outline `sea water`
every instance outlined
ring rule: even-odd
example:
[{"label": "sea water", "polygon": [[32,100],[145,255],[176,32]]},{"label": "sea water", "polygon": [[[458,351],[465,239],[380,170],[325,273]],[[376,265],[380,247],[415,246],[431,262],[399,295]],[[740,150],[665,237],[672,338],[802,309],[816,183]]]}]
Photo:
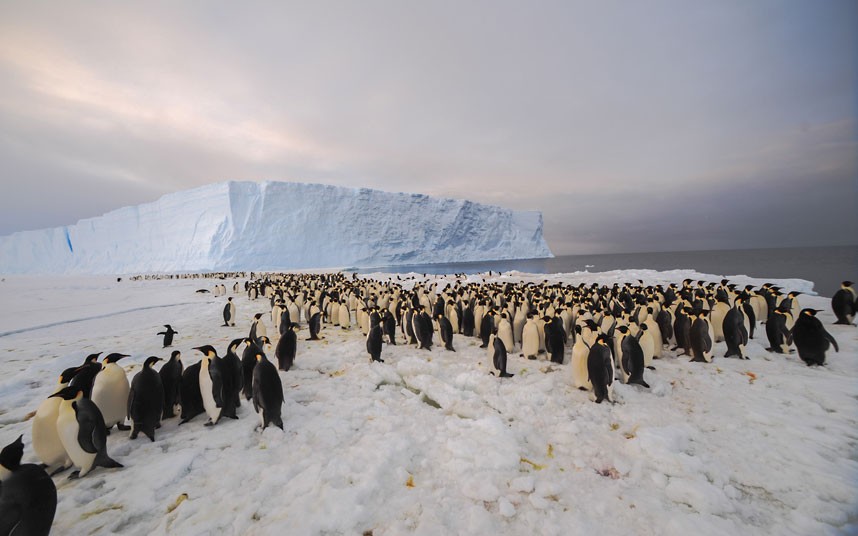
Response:
[{"label": "sea water", "polygon": [[357,268],[357,272],[383,271],[393,273],[406,273],[410,272],[440,274],[464,273],[471,274],[492,270],[504,272],[514,270],[533,273],[600,272],[615,270],[648,269],[658,270],[689,269],[720,276],[743,275],[760,278],[797,278],[813,281],[815,293],[825,296],[832,296],[839,288],[842,280],[858,281],[858,246],[825,246],[815,247],[727,250],[582,255],[565,255],[552,258],[458,263]]}]

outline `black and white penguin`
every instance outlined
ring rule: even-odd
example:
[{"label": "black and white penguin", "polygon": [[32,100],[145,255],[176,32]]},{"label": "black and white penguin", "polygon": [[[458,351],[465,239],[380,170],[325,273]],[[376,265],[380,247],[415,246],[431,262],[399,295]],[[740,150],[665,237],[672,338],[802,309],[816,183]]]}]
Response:
[{"label": "black and white penguin", "polygon": [[649,389],[649,385],[644,381],[643,374],[645,369],[644,358],[644,353],[639,342],[639,337],[642,335],[643,331],[638,332],[637,336],[631,334],[630,329],[626,326],[621,326],[616,329],[620,333],[618,341],[620,352],[620,365],[624,378],[626,384],[637,384]]},{"label": "black and white penguin", "polygon": [[199,380],[201,365],[200,361],[186,368],[183,372],[180,392],[181,406],[181,419],[180,424],[184,424],[205,411],[201,393]]},{"label": "black and white penguin", "polygon": [[676,345],[673,350],[681,348],[684,355],[692,355],[691,336],[691,328],[693,324],[692,318],[689,316],[690,308],[681,305],[675,310],[673,330]]},{"label": "black and white penguin", "polygon": [[545,323],[543,328],[546,342],[546,348],[550,356],[551,363],[562,364],[564,360],[565,342],[565,334],[561,318],[558,315],[553,318],[547,316],[543,319]]},{"label": "black and white penguin", "polygon": [[783,354],[789,354],[793,336],[791,331],[787,326],[792,323],[790,318],[790,314],[776,308],[768,318],[765,324],[766,334],[770,345],[766,350],[771,352]]},{"label": "black and white penguin", "polygon": [[376,324],[370,329],[366,339],[366,348],[371,357],[371,361],[384,362],[381,358],[382,344],[382,330],[380,324]]},{"label": "black and white penguin", "polygon": [[254,407],[261,418],[261,426],[263,430],[270,424],[274,424],[282,430],[283,426],[281,415],[281,411],[284,398],[281,379],[275,366],[266,358],[265,354],[260,352],[255,355],[257,362],[253,372],[252,386]]},{"label": "black and white penguin", "polygon": [[748,342],[749,335],[745,325],[745,319],[743,309],[743,298],[737,297],[732,308],[728,310],[722,322],[722,331],[727,348],[726,357],[736,356],[742,359],[749,359],[744,354],[744,349]]},{"label": "black and white penguin", "polygon": [[127,413],[129,419],[132,423],[131,428],[130,439],[136,439],[139,432],[142,432],[154,442],[155,429],[160,426],[160,421],[163,414],[163,408],[165,397],[160,375],[152,368],[155,363],[161,359],[155,356],[149,356],[144,363],[143,369],[133,377],[128,398]]},{"label": "black and white penguin", "polygon": [[22,435],[17,440],[0,450],[0,535],[47,536],[50,532],[57,506],[57,491],[52,479],[41,466],[33,464],[20,464],[23,454]]},{"label": "black and white penguin", "polygon": [[388,343],[392,345],[396,345],[396,320],[395,316],[388,311],[385,311],[382,320],[382,329],[383,335],[386,335]]},{"label": "black and white penguin", "polygon": [[235,326],[235,305],[232,300],[232,297],[229,297],[224,307],[223,311],[224,327],[231,326]]},{"label": "black and white penguin", "polygon": [[166,331],[158,332],[157,335],[163,335],[163,347],[166,348],[171,346],[173,341],[173,336],[179,333],[175,330],[168,324],[164,326]]},{"label": "black and white penguin", "polygon": [[84,391],[84,396],[90,399],[95,376],[102,370],[102,365],[97,361],[102,352],[90,354],[86,357],[84,362],[69,383],[70,386],[81,387]]},{"label": "black and white penguin", "polygon": [[835,351],[839,352],[838,344],[832,335],[828,333],[816,315],[820,311],[806,308],[800,312],[792,330],[793,338],[799,357],[809,366],[820,366],[825,364],[825,354],[831,344],[835,347]]},{"label": "black and white penguin", "polygon": [[455,351],[453,347],[453,328],[451,322],[445,317],[439,314],[437,318],[440,336],[446,350]]},{"label": "black and white penguin", "polygon": [[109,457],[106,449],[107,429],[101,411],[91,400],[84,398],[84,391],[78,387],[69,386],[50,396],[62,398],[57,423],[57,430],[64,447],[72,463],[80,469],[71,474],[70,478],[82,477],[89,473],[94,467],[117,468],[123,466]]},{"label": "black and white penguin", "polygon": [[96,375],[93,385],[91,400],[97,406],[101,413],[108,431],[115,425],[120,430],[129,430],[128,426],[124,424],[127,412],[127,403],[130,386],[125,370],[119,365],[118,361],[128,356],[127,354],[111,353],[102,360],[102,370]]},{"label": "black and white penguin", "polygon": [[245,340],[244,338],[237,338],[229,343],[226,354],[221,360],[221,364],[224,375],[224,396],[233,401],[230,405],[233,409],[240,407],[240,400],[244,382],[244,377],[241,359],[238,355],[238,349]]},{"label": "black and white penguin", "polygon": [[[67,468],[71,466],[71,462],[60,440],[56,426],[61,399],[48,396],[38,407],[32,421],[32,444],[37,457],[46,467],[48,471],[53,472]],[[77,367],[64,370],[60,376],[54,393],[68,386],[69,382],[81,368]]]},{"label": "black and white penguin", "polygon": [[482,316],[480,324],[480,336],[482,343],[479,348],[487,348],[489,343],[489,336],[493,333],[495,326],[494,318],[495,314],[493,310],[489,310]]},{"label": "black and white penguin", "polygon": [[267,336],[267,330],[262,320],[262,313],[257,313],[253,318],[249,334],[249,338],[260,348],[262,347],[261,339]]},{"label": "black and white penguin", "polygon": [[858,311],[858,297],[851,281],[843,281],[840,288],[833,296],[831,302],[832,308],[837,320],[834,324],[840,324],[851,325]]},{"label": "black and white penguin", "polygon": [[176,408],[180,403],[181,398],[180,393],[182,380],[183,366],[181,359],[181,352],[177,351],[173,351],[169,360],[163,365],[159,371],[162,386],[164,393],[164,399],[162,419],[170,418],[175,416]]},{"label": "black and white penguin", "polygon": [[604,334],[600,334],[590,349],[587,360],[587,367],[589,379],[593,388],[593,398],[596,403],[600,403],[605,400],[612,403],[611,396],[612,387],[615,374],[614,364],[609,346],[608,347],[609,340]]},{"label": "black and white penguin", "polygon": [[421,311],[413,316],[414,328],[419,344],[419,348],[422,349],[431,350],[433,343],[433,336],[434,330],[431,318],[425,311]]},{"label": "black and white penguin", "polygon": [[252,396],[252,384],[253,370],[257,364],[256,354],[263,353],[270,345],[266,336],[260,339],[260,345],[257,345],[252,339],[248,338],[244,339],[246,345],[243,351],[241,361],[243,382],[242,383],[242,394],[246,400],[251,400]]},{"label": "black and white penguin", "polygon": [[297,324],[291,324],[285,330],[281,329],[281,336],[275,349],[275,354],[278,364],[278,369],[284,371],[288,371],[293,364],[296,356],[297,348],[297,336],[295,331],[298,327]]},{"label": "black and white penguin", "polygon": [[203,357],[200,363],[199,380],[200,392],[202,399],[204,409],[209,418],[205,426],[213,426],[217,424],[222,414],[224,404],[222,371],[220,370],[219,361],[216,350],[210,345],[193,348],[202,353]]},{"label": "black and white penguin", "polygon": [[703,362],[710,363],[712,360],[713,334],[711,326],[707,319],[704,312],[699,312],[691,325],[690,334],[690,341],[691,352],[693,356],[691,362]]},{"label": "black and white penguin", "polygon": [[503,342],[499,337],[495,336],[492,343],[494,351],[493,354],[493,364],[495,368],[499,373],[499,378],[504,378],[513,377],[514,375],[506,371],[508,355],[505,344]]},{"label": "black and white penguin", "polygon": [[308,326],[310,337],[306,340],[320,340],[319,334],[321,329],[321,313],[317,310],[314,312],[312,312],[308,322]]}]

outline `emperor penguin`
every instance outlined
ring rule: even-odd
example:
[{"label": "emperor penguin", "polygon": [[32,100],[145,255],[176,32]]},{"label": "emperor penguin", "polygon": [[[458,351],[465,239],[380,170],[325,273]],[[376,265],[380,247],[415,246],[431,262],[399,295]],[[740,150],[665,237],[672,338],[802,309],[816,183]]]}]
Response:
[{"label": "emperor penguin", "polygon": [[699,312],[692,324],[690,330],[690,345],[693,355],[692,362],[703,362],[710,363],[712,360],[713,334],[711,324],[707,321],[705,313]]},{"label": "emperor penguin", "polygon": [[494,367],[499,373],[499,378],[507,378],[515,376],[506,370],[507,366],[508,353],[507,353],[505,344],[503,342],[498,336],[492,336],[493,356],[492,358]]},{"label": "emperor penguin", "polygon": [[654,311],[653,307],[647,307],[647,315],[643,322],[647,327],[646,331],[652,341],[653,347],[652,359],[657,359],[661,358],[664,344],[660,327],[654,316]]},{"label": "emperor penguin", "polygon": [[130,439],[136,439],[139,432],[143,432],[151,441],[155,441],[155,428],[159,427],[163,412],[164,392],[160,376],[152,367],[160,359],[156,356],[149,356],[144,363],[143,369],[133,377],[128,398],[127,414],[132,423],[131,428]]},{"label": "emperor penguin", "polygon": [[[656,347],[649,324],[645,323],[640,324],[639,331],[634,335],[637,337],[643,353],[644,367],[651,370],[654,370],[653,361],[655,355]],[[657,330],[657,325],[655,329]]]},{"label": "emperor penguin", "polygon": [[203,357],[200,363],[199,380],[200,393],[205,411],[209,418],[205,426],[213,426],[219,421],[222,411],[224,402],[223,397],[222,374],[218,362],[214,359],[218,356],[216,350],[210,345],[193,348],[202,353]]},{"label": "emperor penguin", "polygon": [[69,386],[50,396],[62,399],[57,422],[57,430],[64,447],[74,465],[80,468],[69,476],[73,479],[85,476],[95,467],[116,468],[123,466],[108,456],[106,446],[107,429],[100,410],[91,400],[84,398],[83,390],[77,387]]},{"label": "emperor penguin", "polygon": [[372,362],[384,362],[381,358],[382,342],[383,337],[380,323],[372,326],[369,331],[366,338],[366,348],[370,356]]},{"label": "emperor penguin", "polygon": [[723,325],[724,319],[731,308],[725,296],[723,300],[724,301],[718,300],[712,308],[710,316],[710,322],[712,326],[714,337],[713,342],[715,343],[724,341],[724,336]]},{"label": "emperor penguin", "polygon": [[41,466],[33,464],[20,464],[23,454],[22,435],[17,440],[0,450],[0,534],[7,535],[47,536],[50,532],[57,506],[57,491],[54,482]]},{"label": "emperor penguin", "polygon": [[127,411],[127,403],[130,386],[125,370],[117,362],[121,359],[129,356],[125,354],[111,353],[103,359],[102,370],[96,375],[93,385],[91,400],[97,406],[101,413],[108,431],[115,425],[120,430],[129,430],[128,426],[124,425]]},{"label": "emperor penguin", "polygon": [[821,322],[816,316],[819,310],[805,308],[799,314],[792,331],[794,341],[799,357],[809,366],[819,366],[824,365],[826,352],[831,344],[835,347],[835,351],[839,352],[838,344],[831,334],[826,331]]},{"label": "emperor penguin", "polygon": [[522,331],[522,355],[528,359],[535,360],[539,352],[540,337],[538,332],[539,330],[535,321],[532,313],[528,313],[526,321]]},{"label": "emperor penguin", "polygon": [[278,369],[284,371],[288,371],[293,364],[296,356],[297,346],[297,336],[295,331],[297,328],[297,324],[291,324],[284,329],[281,324],[281,337],[275,349],[275,354],[278,364]]},{"label": "emperor penguin", "polygon": [[338,318],[338,324],[342,329],[346,330],[350,329],[351,325],[351,316],[348,307],[343,300],[339,305],[337,310]]},{"label": "emperor penguin", "polygon": [[851,325],[858,311],[858,297],[851,281],[843,281],[840,288],[834,295],[831,301],[832,309],[837,319],[836,324]]},{"label": "emperor penguin", "polygon": [[246,340],[243,338],[238,338],[231,341],[228,345],[226,354],[221,360],[221,364],[224,374],[224,396],[232,400],[231,404],[225,405],[225,412],[228,405],[231,408],[234,416],[235,411],[241,404],[240,400],[244,382],[243,369],[241,359],[237,353],[239,347]]},{"label": "emperor penguin", "polygon": [[596,403],[600,403],[605,400],[613,404],[611,398],[613,382],[615,374],[614,364],[606,335],[600,334],[590,349],[587,360],[588,377],[593,389],[592,398]]},{"label": "emperor penguin", "polygon": [[236,314],[235,305],[232,297],[229,297],[224,307],[223,311],[224,327],[231,326],[235,326],[235,322]]},{"label": "emperor penguin", "polygon": [[620,353],[620,357],[619,361],[624,380],[626,384],[636,384],[644,387],[649,388],[643,377],[644,368],[644,358],[643,351],[636,336],[632,335],[627,326],[620,326],[617,328]]},{"label": "emperor penguin", "polygon": [[261,346],[260,342],[259,344],[260,339],[267,336],[267,330],[262,320],[262,313],[257,313],[253,318],[249,334],[249,338],[255,343],[259,346]]},{"label": "emperor penguin", "polygon": [[514,316],[512,325],[513,329],[513,337],[514,343],[521,345],[522,341],[522,335],[525,323],[527,319],[527,315],[524,307],[520,306],[519,305]]},{"label": "emperor penguin", "polygon": [[[32,445],[37,457],[51,473],[70,467],[72,463],[67,454],[60,440],[56,425],[61,399],[53,397],[48,397],[39,406],[33,418],[32,427]],[[71,368],[63,371],[60,376],[53,394],[68,386],[72,377],[78,372],[79,368]]]},{"label": "emperor penguin", "polygon": [[166,348],[172,345],[174,335],[179,333],[173,329],[170,324],[164,324],[165,330],[156,334],[159,335],[163,335],[163,347]]},{"label": "emperor penguin", "polygon": [[183,364],[181,360],[181,352],[176,350],[172,352],[169,361],[163,365],[159,371],[162,386],[164,393],[164,399],[162,419],[170,418],[175,416],[176,408],[180,402],[180,395],[181,381],[183,370]]},{"label": "emperor penguin", "polygon": [[185,368],[182,374],[182,378],[180,391],[181,405],[181,418],[180,425],[189,421],[198,415],[204,412],[203,404],[199,381],[201,363],[199,362]]},{"label": "emperor penguin", "polygon": [[283,430],[281,411],[284,398],[281,380],[276,368],[266,357],[264,353],[258,352],[255,357],[258,362],[253,371],[252,388],[254,409],[260,414],[262,430],[269,424],[273,424]]},{"label": "emperor penguin", "polygon": [[727,348],[726,357],[736,356],[741,359],[749,359],[744,354],[744,349],[748,342],[749,335],[746,327],[745,318],[742,307],[744,302],[741,297],[737,297],[732,308],[726,314],[723,320],[723,333]]},{"label": "emperor penguin", "polygon": [[582,328],[577,325],[575,325],[576,335],[572,348],[571,363],[573,386],[578,389],[585,390],[592,390],[592,384],[589,379],[587,368],[587,361],[590,349],[582,334]]},{"label": "emperor penguin", "polygon": [[84,390],[84,396],[90,399],[95,376],[101,371],[102,366],[98,361],[101,352],[88,355],[76,374],[70,380],[69,385],[73,386],[80,387]]},{"label": "emperor penguin", "polygon": [[443,315],[439,314],[437,318],[439,326],[439,333],[446,350],[455,352],[453,345],[453,327],[451,322]]},{"label": "emperor penguin", "polygon": [[509,320],[509,312],[502,312],[500,315],[500,319],[497,326],[497,336],[504,344],[508,353],[513,352],[515,346],[512,326]]}]

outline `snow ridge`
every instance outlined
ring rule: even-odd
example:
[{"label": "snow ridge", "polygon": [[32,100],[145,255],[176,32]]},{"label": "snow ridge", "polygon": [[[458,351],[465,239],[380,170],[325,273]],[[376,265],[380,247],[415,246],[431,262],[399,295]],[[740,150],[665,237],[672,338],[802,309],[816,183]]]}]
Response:
[{"label": "snow ridge", "polygon": [[165,195],[155,202],[120,209],[64,227],[20,232],[0,238],[0,273],[113,274],[202,271],[303,269],[329,267],[440,263],[553,257],[542,235],[542,214],[535,211],[518,211],[468,201],[422,195],[289,182],[238,182],[230,181]]}]

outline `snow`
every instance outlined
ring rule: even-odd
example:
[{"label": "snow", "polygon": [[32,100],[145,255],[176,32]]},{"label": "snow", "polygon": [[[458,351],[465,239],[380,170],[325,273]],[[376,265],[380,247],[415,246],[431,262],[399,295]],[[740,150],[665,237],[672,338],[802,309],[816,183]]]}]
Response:
[{"label": "snow", "polygon": [[169,194],[154,202],[115,210],[99,217],[81,220],[77,224],[51,229],[19,232],[0,238],[0,274],[111,274],[251,270],[280,270],[326,267],[399,265],[549,257],[553,256],[542,236],[542,216],[540,212],[518,211],[462,200],[312,184],[280,182],[225,182]]},{"label": "snow", "polygon": [[[477,340],[454,335],[455,354],[435,345],[431,353],[401,344],[383,347],[384,364],[370,364],[361,332],[326,326],[322,342],[310,343],[302,327],[295,367],[283,374],[285,429],[256,430],[258,419],[248,402],[238,408],[239,419],[204,428],[202,415],[179,428],[177,419],[165,420],[152,442],[115,431],[108,437],[108,453],[126,467],[110,470],[99,468],[77,482],[56,475],[59,501],[53,532],[59,534],[371,534],[631,534],[837,534],[858,532],[858,426],[858,328],[834,325],[828,298],[802,295],[801,305],[825,310],[818,315],[840,344],[840,353],[829,352],[826,367],[808,368],[794,355],[768,354],[762,332],[746,348],[751,360],[724,359],[725,343],[717,343],[711,365],[692,363],[670,351],[645,375],[652,389],[616,384],[617,405],[591,403],[587,394],[572,388],[570,366],[527,360],[511,352],[509,369],[516,377],[502,381],[489,374],[490,366]],[[115,277],[84,276],[64,277],[9,276],[0,285],[0,447],[24,433],[25,461],[34,461],[28,416],[53,389],[58,372],[98,350],[133,354],[121,362],[131,378],[149,355],[169,356],[156,333],[168,322],[179,332],[174,342],[188,366],[200,359],[191,347],[212,343],[221,353],[230,340],[247,334],[253,313],[267,311],[267,302],[236,295],[238,327],[220,327],[224,298],[194,292],[214,285],[211,280],[116,281]],[[688,271],[629,271],[597,274],[506,274],[484,278],[493,281],[625,282],[643,279],[646,284],[721,278]],[[809,281],[770,281],[789,290],[810,290]],[[736,278],[737,283],[762,284],[762,280]]]}]

